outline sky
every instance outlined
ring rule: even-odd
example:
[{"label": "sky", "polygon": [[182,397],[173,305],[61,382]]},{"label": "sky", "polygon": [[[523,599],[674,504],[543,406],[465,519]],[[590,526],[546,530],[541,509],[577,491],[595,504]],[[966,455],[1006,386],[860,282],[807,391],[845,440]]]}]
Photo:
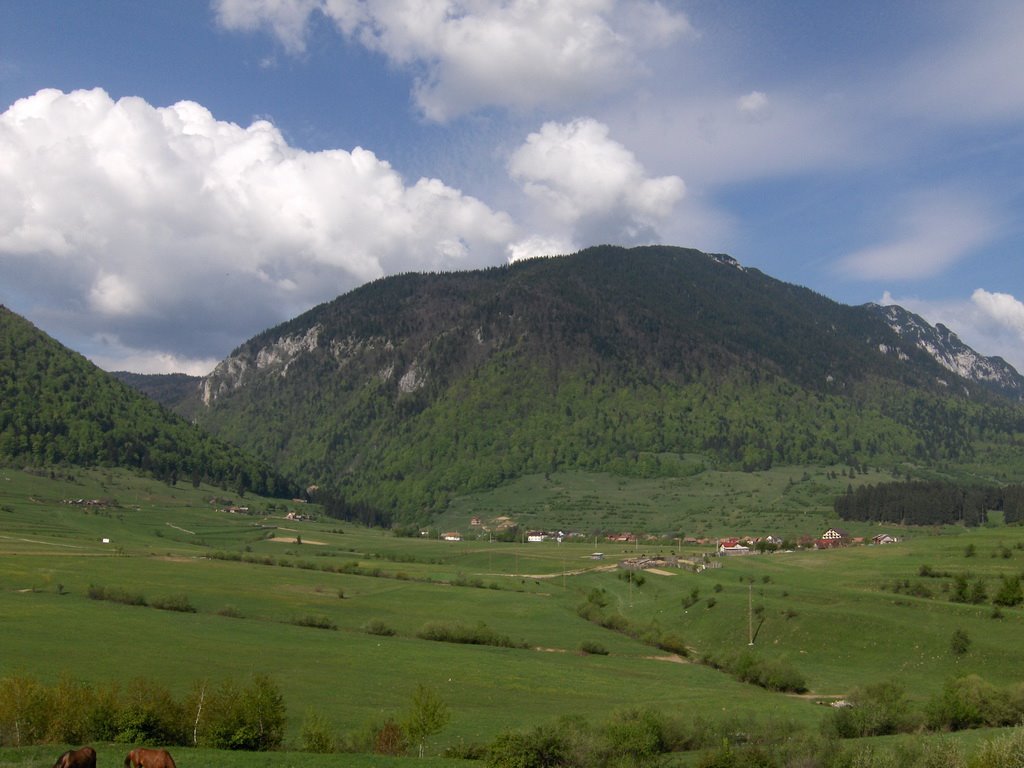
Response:
[{"label": "sky", "polygon": [[950,328],[981,354],[1001,356],[1024,373],[1024,11],[1023,2],[918,0],[824,3],[819,0],[299,0],[0,0],[0,302],[106,370],[205,374],[247,338],[369,281],[400,272],[469,270],[524,258],[571,253],[590,245],[663,243],[728,254],[744,264],[847,304],[895,303]]}]

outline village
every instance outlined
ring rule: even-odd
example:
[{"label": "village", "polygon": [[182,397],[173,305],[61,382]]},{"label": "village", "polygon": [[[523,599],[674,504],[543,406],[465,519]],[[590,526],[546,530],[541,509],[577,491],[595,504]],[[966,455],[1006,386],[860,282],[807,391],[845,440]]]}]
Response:
[{"label": "village", "polygon": [[[842,528],[830,527],[818,536],[805,535],[793,540],[770,535],[762,536],[736,536],[719,538],[701,537],[661,537],[651,534],[639,534],[626,531],[601,535],[591,535],[573,531],[527,530],[521,534],[522,543],[533,543],[594,540],[595,546],[600,540],[610,544],[633,545],[637,550],[641,544],[653,545],[675,543],[676,547],[669,555],[639,555],[619,561],[619,567],[635,570],[658,568],[686,568],[699,571],[707,567],[716,567],[713,558],[728,557],[812,549],[821,550],[853,546],[898,544],[899,538],[887,533],[880,533],[870,538],[854,536]],[[490,532],[479,516],[470,518],[471,536],[465,537],[479,539],[484,532]],[[457,530],[439,533],[438,539],[457,543],[465,538]],[[685,548],[705,548],[704,552],[682,556],[678,553]],[[503,529],[514,525],[510,519],[502,517],[498,522]],[[596,551],[590,555],[590,559],[605,560],[605,553]]]}]

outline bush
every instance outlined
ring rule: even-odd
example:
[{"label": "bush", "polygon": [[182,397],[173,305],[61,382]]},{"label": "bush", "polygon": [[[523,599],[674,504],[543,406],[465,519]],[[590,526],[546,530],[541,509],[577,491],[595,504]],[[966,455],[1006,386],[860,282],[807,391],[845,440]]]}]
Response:
[{"label": "bush", "polygon": [[704,656],[702,662],[715,668],[724,670],[742,682],[750,683],[770,690],[782,692],[802,693],[807,690],[806,681],[799,672],[785,661],[762,659],[747,649],[736,654],[719,657]]},{"label": "bush", "polygon": [[328,722],[324,716],[315,710],[309,709],[306,713],[300,732],[300,747],[302,751],[307,752],[324,754],[336,751],[337,746],[335,737],[332,733]]},{"label": "bush", "polygon": [[409,737],[405,729],[392,718],[388,718],[373,731],[373,753],[392,756],[402,756],[408,751]]},{"label": "bush", "polygon": [[270,678],[264,675],[255,675],[248,687],[241,687],[232,680],[226,680],[214,689],[204,683],[198,684],[187,704],[187,711],[196,713],[193,735],[195,745],[230,750],[265,751],[279,748],[283,740],[286,710],[281,692]]},{"label": "bush", "polygon": [[486,759],[486,768],[555,768],[569,764],[569,753],[565,741],[559,732],[551,728],[539,727],[526,734],[506,733],[499,735],[488,749]]},{"label": "bush", "polygon": [[309,615],[293,619],[291,623],[295,625],[299,626],[331,630],[336,630],[337,626],[329,617],[322,615]]},{"label": "bush", "polygon": [[969,675],[948,681],[941,692],[929,701],[927,707],[928,726],[935,730],[958,730],[990,726],[1014,725],[1021,715],[1011,704],[1009,695],[976,675]]},{"label": "bush", "polygon": [[364,631],[370,634],[380,636],[394,636],[396,631],[380,619],[371,619],[364,627]]},{"label": "bush", "polygon": [[1019,768],[1024,762],[1024,730],[1018,728],[1010,733],[985,742],[978,751],[973,761],[974,765],[985,768]]},{"label": "bush", "polygon": [[664,718],[652,709],[632,709],[617,714],[604,726],[605,748],[609,762],[624,766],[644,766],[653,765],[662,753],[667,752]]},{"label": "bush", "polygon": [[914,731],[918,725],[919,719],[911,708],[910,703],[902,686],[894,682],[885,682],[852,690],[847,698],[849,706],[833,710],[829,727],[835,735],[841,738],[851,738],[888,735]]},{"label": "bush", "polygon": [[457,622],[450,623],[436,622],[430,622],[422,627],[416,636],[421,639],[444,642],[494,646],[512,648],[525,648],[529,647],[525,642],[513,642],[507,635],[501,635],[481,622],[474,627]]},{"label": "bush", "polygon": [[953,633],[951,638],[950,649],[955,656],[964,656],[969,650],[971,641],[966,631],[962,629],[958,628]]},{"label": "bush", "polygon": [[1008,607],[1012,607],[1021,604],[1024,600],[1024,590],[1022,590],[1020,579],[1018,576],[1002,576],[1001,583],[992,602],[999,606]]},{"label": "bush", "polygon": [[585,655],[608,655],[609,651],[597,641],[587,641],[583,641],[580,645],[580,651]]},{"label": "bush", "polygon": [[181,703],[175,701],[169,690],[161,684],[147,678],[134,678],[128,684],[120,699],[120,707],[115,717],[113,741],[128,744],[180,744],[185,742],[184,710]]},{"label": "bush", "polygon": [[144,596],[138,593],[130,593],[123,589],[119,588],[107,588],[90,584],[87,591],[87,595],[90,599],[110,601],[128,605],[139,606],[146,606],[147,602]]},{"label": "bush", "polygon": [[30,678],[0,678],[0,745],[25,745],[45,743],[77,744],[95,741],[138,744],[193,745],[255,750],[277,748],[282,741],[285,711],[282,697],[268,678],[257,676],[251,687],[243,689],[229,680],[215,689],[205,682],[196,682],[191,693],[184,701],[175,700],[163,685],[144,678],[135,678],[122,689],[115,683],[95,687],[63,676],[55,687],[49,688]]},{"label": "bush", "polygon": [[44,739],[49,728],[54,699],[53,693],[33,678],[21,676],[12,676],[0,680],[0,745],[22,746],[39,743]]},{"label": "bush", "polygon": [[163,610],[192,613],[196,613],[196,608],[191,604],[186,594],[180,594],[154,599],[150,604],[152,607]]},{"label": "bush", "polygon": [[683,657],[689,656],[689,649],[686,645],[682,637],[674,633],[664,633],[657,639],[655,643],[657,647],[667,652],[676,654]]}]

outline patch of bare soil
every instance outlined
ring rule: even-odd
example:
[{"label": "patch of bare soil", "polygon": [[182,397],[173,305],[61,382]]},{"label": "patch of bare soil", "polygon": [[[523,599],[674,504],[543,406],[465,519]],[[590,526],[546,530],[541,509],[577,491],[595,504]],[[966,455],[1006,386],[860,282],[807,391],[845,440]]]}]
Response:
[{"label": "patch of bare soil", "polygon": [[687,659],[677,654],[667,654],[667,655],[643,657],[649,660],[663,661],[667,662],[683,664],[691,663]]},{"label": "patch of bare soil", "polygon": [[647,573],[663,576],[673,576],[677,575],[676,573],[654,568],[649,568],[644,570]]}]

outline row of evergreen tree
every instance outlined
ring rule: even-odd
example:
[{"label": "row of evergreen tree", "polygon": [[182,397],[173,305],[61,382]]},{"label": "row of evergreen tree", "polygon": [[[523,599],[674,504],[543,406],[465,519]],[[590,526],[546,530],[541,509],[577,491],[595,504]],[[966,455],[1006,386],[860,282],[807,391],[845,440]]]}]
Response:
[{"label": "row of evergreen tree", "polygon": [[857,488],[848,487],[847,492],[835,500],[834,509],[841,519],[853,521],[894,523],[908,525],[934,525],[957,524],[975,526],[987,523],[989,512],[1001,512],[1006,523],[1015,523],[1024,520],[1024,485],[1016,484],[999,487],[993,486],[971,486],[941,481],[908,481],[867,485]]}]

